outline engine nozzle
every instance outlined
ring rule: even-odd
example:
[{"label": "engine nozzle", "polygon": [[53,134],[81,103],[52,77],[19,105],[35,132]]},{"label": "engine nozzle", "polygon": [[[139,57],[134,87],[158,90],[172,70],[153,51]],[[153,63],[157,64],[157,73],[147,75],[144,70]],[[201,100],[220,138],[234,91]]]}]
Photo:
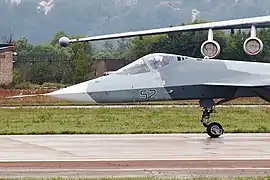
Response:
[{"label": "engine nozzle", "polygon": [[260,53],[263,49],[263,42],[261,41],[262,40],[256,37],[251,37],[247,39],[246,39],[243,45],[243,48],[246,54],[253,56],[254,56]]},{"label": "engine nozzle", "polygon": [[221,50],[219,43],[213,40],[208,40],[204,42],[201,46],[201,53],[205,58],[206,59],[215,58],[220,54]]}]

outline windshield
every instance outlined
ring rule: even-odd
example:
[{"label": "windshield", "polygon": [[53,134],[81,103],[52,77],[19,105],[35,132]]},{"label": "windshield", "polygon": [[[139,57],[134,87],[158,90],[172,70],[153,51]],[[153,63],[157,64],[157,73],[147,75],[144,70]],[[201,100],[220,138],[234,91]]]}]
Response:
[{"label": "windshield", "polygon": [[169,64],[174,61],[179,61],[179,56],[168,54],[161,54],[158,53],[154,54],[150,54],[143,57],[120,69],[115,72],[115,73],[125,75],[132,75],[149,72],[152,71],[149,69],[155,70],[163,67],[168,65]]},{"label": "windshield", "polygon": [[145,61],[147,61],[151,67],[151,68],[156,69],[158,69],[168,65],[169,64],[174,61],[177,61],[177,56],[170,55],[158,54],[153,54],[153,55],[146,57],[145,56]]},{"label": "windshield", "polygon": [[143,73],[150,72],[150,70],[146,64],[145,63],[143,59],[144,58],[141,58],[124,67],[116,71],[117,74],[131,75]]}]

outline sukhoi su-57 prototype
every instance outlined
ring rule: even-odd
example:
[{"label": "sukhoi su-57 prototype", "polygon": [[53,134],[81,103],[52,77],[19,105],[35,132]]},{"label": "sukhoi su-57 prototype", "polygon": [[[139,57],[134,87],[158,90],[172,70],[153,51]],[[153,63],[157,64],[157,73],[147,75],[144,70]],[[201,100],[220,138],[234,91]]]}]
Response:
[{"label": "sukhoi su-57 prototype", "polygon": [[249,55],[253,56],[259,54],[263,49],[263,42],[256,35],[256,28],[264,28],[268,26],[270,21],[270,16],[258,17],[206,23],[181,26],[148,30],[122,33],[75,39],[69,39],[65,37],[60,38],[59,43],[63,48],[72,43],[131,37],[186,31],[191,31],[208,30],[208,40],[201,45],[201,52],[204,58],[189,57],[175,54],[157,53],[146,55],[116,71],[110,72],[103,76],[46,94],[45,95],[74,102],[95,103],[118,103],[179,100],[198,100],[200,105],[203,109],[201,121],[207,132],[210,137],[218,137],[224,133],[223,127],[219,123],[210,121],[210,116],[215,106],[239,97],[259,97],[269,102],[270,100],[270,64],[266,63],[262,63],[214,59],[220,54],[220,45],[213,39],[213,30],[230,29],[236,29],[251,28],[251,35],[243,44],[244,51]]}]

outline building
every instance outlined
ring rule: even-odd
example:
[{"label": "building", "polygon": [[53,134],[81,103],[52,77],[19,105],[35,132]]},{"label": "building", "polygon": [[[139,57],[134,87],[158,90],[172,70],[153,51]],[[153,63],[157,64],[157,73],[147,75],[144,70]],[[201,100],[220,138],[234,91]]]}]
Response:
[{"label": "building", "polygon": [[5,51],[7,52],[0,53],[0,86],[8,86],[12,84],[13,78],[13,52],[11,51]]},{"label": "building", "polygon": [[95,76],[100,77],[101,75],[102,77],[104,73],[110,71],[115,71],[119,69],[132,62],[132,60],[116,59],[103,59],[101,60],[96,60],[92,67],[95,72]]}]

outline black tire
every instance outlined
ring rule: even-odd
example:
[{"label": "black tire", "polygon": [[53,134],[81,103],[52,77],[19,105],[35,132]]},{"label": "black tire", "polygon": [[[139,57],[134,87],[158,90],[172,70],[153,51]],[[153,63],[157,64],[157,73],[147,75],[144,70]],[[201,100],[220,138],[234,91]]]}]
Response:
[{"label": "black tire", "polygon": [[218,123],[217,122],[214,122],[210,123],[207,127],[207,134],[212,138],[217,138],[224,133],[223,127]]}]

